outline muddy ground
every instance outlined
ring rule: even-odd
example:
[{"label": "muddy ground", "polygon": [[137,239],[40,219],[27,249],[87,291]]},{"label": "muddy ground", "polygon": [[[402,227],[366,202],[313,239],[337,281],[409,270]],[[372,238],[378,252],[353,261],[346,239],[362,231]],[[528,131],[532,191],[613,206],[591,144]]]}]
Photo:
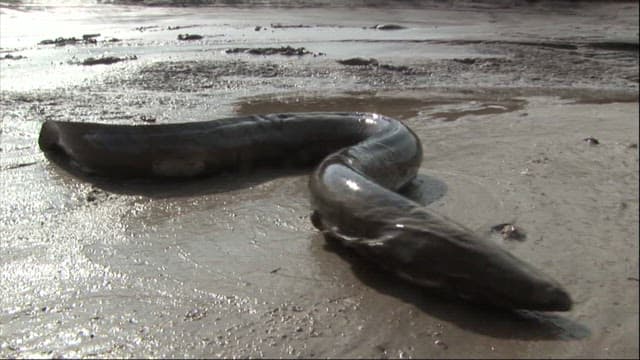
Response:
[{"label": "muddy ground", "polygon": [[[126,5],[0,5],[0,85],[2,90],[0,244],[0,357],[307,357],[438,358],[638,357],[638,2],[520,3],[435,2],[417,5],[400,2],[391,7],[250,8],[246,7],[146,7]],[[290,111],[376,111],[405,121],[422,139],[425,159],[411,192],[430,208],[483,233],[499,223],[512,222],[527,236],[516,241],[488,234],[513,253],[543,269],[567,287],[576,304],[566,313],[502,312],[444,299],[397,280],[351,253],[326,242],[310,224],[306,173],[273,169],[246,176],[227,174],[212,178],[167,183],[119,182],[73,175],[48,162],[35,144],[44,119],[139,124],[199,121],[234,115]],[[401,29],[381,30],[376,24],[401,25]]]}]

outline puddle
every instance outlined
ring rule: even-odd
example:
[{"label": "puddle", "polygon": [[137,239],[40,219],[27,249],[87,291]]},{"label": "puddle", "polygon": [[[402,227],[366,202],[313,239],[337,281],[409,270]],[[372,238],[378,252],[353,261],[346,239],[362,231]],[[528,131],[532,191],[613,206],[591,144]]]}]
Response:
[{"label": "puddle", "polygon": [[238,115],[244,115],[285,112],[327,112],[331,111],[348,112],[374,112],[400,119],[407,119],[419,116],[429,120],[441,122],[451,122],[467,116],[475,116],[496,115],[524,110],[528,102],[525,98],[543,96],[556,98],[574,104],[600,104],[638,102],[638,92],[619,90],[547,88],[475,89],[435,88],[428,91],[423,90],[343,92],[332,96],[326,96],[320,93],[314,92],[246,97],[232,104],[234,113]]},{"label": "puddle", "polygon": [[325,112],[334,111],[357,112],[374,112],[400,119],[406,119],[422,115],[434,120],[453,121],[468,115],[476,116],[506,113],[523,109],[527,101],[520,99],[502,99],[498,97],[487,96],[479,99],[476,94],[469,94],[460,91],[445,95],[425,96],[424,92],[419,96],[408,93],[353,92],[340,94],[335,96],[323,96],[319,94],[301,94],[285,96],[266,96],[247,98],[234,104],[234,112],[240,115],[246,115],[262,113],[293,112]]},{"label": "puddle", "polygon": [[425,100],[417,98],[405,97],[379,96],[374,93],[348,93],[335,96],[307,95],[299,95],[283,97],[262,97],[250,98],[234,104],[234,111],[239,115],[247,115],[261,113],[294,112],[328,112],[333,111],[356,112],[375,112],[401,119],[415,117],[422,109],[448,103],[438,100]]},{"label": "puddle", "polygon": [[638,102],[638,94],[636,93],[626,92],[602,91],[598,93],[582,93],[577,96],[563,96],[560,98],[567,100],[573,100],[573,104],[584,104],[598,105],[616,103],[627,103]]}]

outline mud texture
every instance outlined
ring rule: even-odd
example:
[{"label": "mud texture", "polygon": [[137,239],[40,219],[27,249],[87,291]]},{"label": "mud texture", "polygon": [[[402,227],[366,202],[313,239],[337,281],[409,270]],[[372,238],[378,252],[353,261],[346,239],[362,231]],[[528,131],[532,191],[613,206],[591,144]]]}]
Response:
[{"label": "mud texture", "polygon": [[[329,6],[320,0],[285,8],[212,5],[182,7],[80,4],[75,6],[0,4],[1,63],[0,218],[0,357],[188,357],[537,358],[541,357],[638,358],[638,2],[398,2],[392,7]],[[322,238],[310,223],[306,174],[276,169],[178,182],[113,181],[70,174],[47,161],[36,145],[39,128],[45,119],[138,124],[196,121],[236,115],[288,111],[377,111],[405,121],[423,141],[425,158],[417,180],[404,192],[435,210],[485,234],[519,257],[545,270],[568,288],[576,303],[569,313],[499,312],[436,296],[401,282]],[[277,48],[289,46],[324,56],[258,56],[247,53],[224,53],[230,48]],[[136,61],[77,67],[85,58],[137,56]],[[54,36],[68,39],[79,34],[101,34],[61,46],[37,44]],[[176,29],[192,28],[203,38],[193,41],[178,40]],[[355,58],[376,61],[348,66],[337,61]],[[375,23],[403,26],[390,32],[374,29]]]}]

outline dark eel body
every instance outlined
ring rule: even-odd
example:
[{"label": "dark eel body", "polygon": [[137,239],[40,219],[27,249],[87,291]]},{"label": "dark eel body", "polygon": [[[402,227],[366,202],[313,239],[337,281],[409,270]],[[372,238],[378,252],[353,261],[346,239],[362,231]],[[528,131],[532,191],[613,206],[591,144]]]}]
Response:
[{"label": "dark eel body", "polygon": [[336,239],[361,255],[415,284],[444,291],[473,302],[508,308],[550,311],[565,311],[571,308],[572,302],[567,292],[554,280],[495,244],[449,219],[431,212],[421,205],[395,192],[414,179],[422,161],[422,148],[419,138],[401,122],[378,114],[360,113],[291,113],[252,116],[181,124],[135,126],[45,121],[40,132],[39,146],[45,153],[66,159],[69,163],[87,173],[110,177],[186,177],[214,173],[231,169],[251,169],[258,165],[271,164],[278,166],[285,158],[292,165],[306,165],[320,163],[312,173],[309,184],[314,212],[312,218],[313,224],[329,238]]}]

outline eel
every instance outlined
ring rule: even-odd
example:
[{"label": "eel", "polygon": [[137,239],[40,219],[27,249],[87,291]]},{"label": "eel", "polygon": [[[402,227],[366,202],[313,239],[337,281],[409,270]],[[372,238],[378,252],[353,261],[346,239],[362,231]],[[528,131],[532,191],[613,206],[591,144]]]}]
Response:
[{"label": "eel", "polygon": [[43,122],[38,143],[49,159],[61,159],[84,173],[110,177],[151,177],[170,178],[209,175],[224,171],[249,171],[260,166],[316,166],[310,177],[309,184],[313,213],[310,220],[327,238],[338,242],[385,269],[414,284],[456,296],[469,302],[502,308],[544,311],[568,311],[572,305],[571,296],[557,281],[488,239],[402,195],[398,191],[415,178],[423,158],[421,141],[411,129],[399,121],[379,114],[325,112],[321,113],[282,113],[173,124],[127,125],[49,121]]}]

